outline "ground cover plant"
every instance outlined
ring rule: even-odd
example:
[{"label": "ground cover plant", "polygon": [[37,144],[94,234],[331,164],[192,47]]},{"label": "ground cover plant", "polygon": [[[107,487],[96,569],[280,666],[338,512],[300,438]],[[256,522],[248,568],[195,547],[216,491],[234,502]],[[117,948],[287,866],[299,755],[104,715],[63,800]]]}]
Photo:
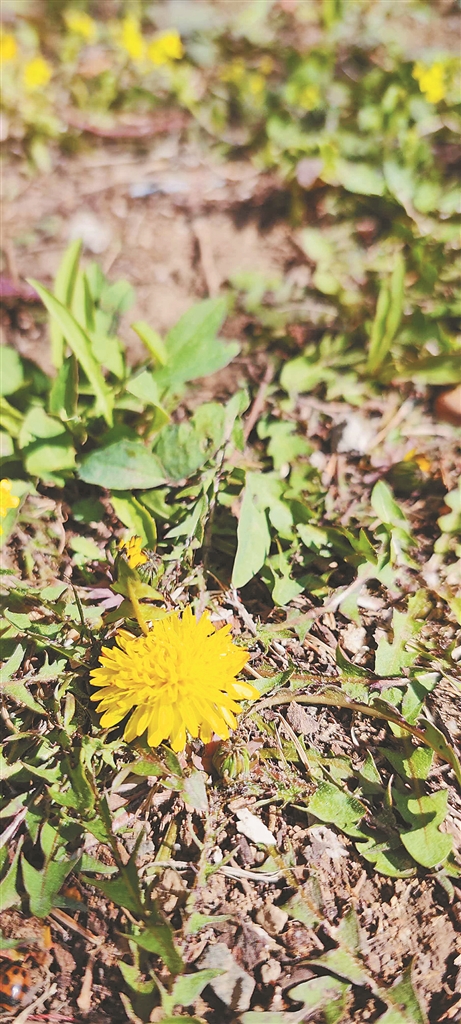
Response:
[{"label": "ground cover plant", "polygon": [[2,839],[0,849],[1,1007],[7,1019],[268,1024],[303,1021],[418,1024],[459,1019],[461,566],[459,266],[459,81],[457,4],[324,2],[34,3],[5,2],[2,42],[5,228],[2,246],[1,451]]}]

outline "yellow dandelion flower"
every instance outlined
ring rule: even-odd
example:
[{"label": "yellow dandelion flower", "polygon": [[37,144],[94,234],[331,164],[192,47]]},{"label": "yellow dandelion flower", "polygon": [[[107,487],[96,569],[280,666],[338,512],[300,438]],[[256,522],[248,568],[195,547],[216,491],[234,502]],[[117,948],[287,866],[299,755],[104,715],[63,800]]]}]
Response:
[{"label": "yellow dandelion flower", "polygon": [[403,462],[412,462],[416,463],[421,471],[426,474],[430,472],[431,467],[431,463],[424,454],[418,453],[414,447],[406,453],[403,458]]},{"label": "yellow dandelion flower", "polygon": [[184,50],[179,33],[175,30],[168,30],[154,38],[149,44],[147,52],[148,56],[152,63],[159,65],[166,64],[174,60],[180,60],[183,56]]},{"label": "yellow dandelion flower", "polygon": [[125,552],[130,567],[134,569],[141,565],[145,564],[148,560],[147,556],[143,552],[143,542],[140,536],[136,536],[122,540],[119,544],[119,550]]},{"label": "yellow dandelion flower", "polygon": [[262,74],[267,76],[271,74],[274,69],[275,65],[272,57],[268,55],[264,55],[259,63],[259,69]]},{"label": "yellow dandelion flower", "polygon": [[[11,494],[11,489],[12,485],[10,479],[5,478],[0,481],[0,517],[5,518],[9,510],[16,508],[19,504],[19,498],[15,495]],[[4,532],[0,525],[0,534]]]},{"label": "yellow dandelion flower", "polygon": [[26,62],[24,68],[23,77],[24,85],[28,91],[33,91],[41,88],[47,85],[52,76],[52,69],[49,63],[40,55],[39,55]]},{"label": "yellow dandelion flower", "polygon": [[220,75],[221,80],[236,85],[240,85],[246,74],[246,68],[242,58],[237,58],[230,64],[222,68]]},{"label": "yellow dandelion flower", "polygon": [[143,60],[146,54],[146,44],[141,32],[139,20],[134,15],[128,15],[122,20],[120,43],[133,61],[139,61]]},{"label": "yellow dandelion flower", "polygon": [[244,699],[254,699],[260,696],[255,686],[235,679],[248,660],[248,653],[232,644],[229,625],[216,631],[205,611],[199,621],[188,607],[181,618],[175,612],[156,621],[146,635],[135,638],[124,630],[120,630],[116,639],[117,646],[102,649],[99,667],[91,672],[92,684],[101,688],[90,698],[99,702],[97,711],[101,716],[101,726],[105,728],[114,726],[130,715],[124,731],[124,738],[128,743],[147,731],[147,743],[154,748],[167,739],[174,751],[180,751],[185,747],[187,735],[209,741],[214,733],[225,740],[237,724],[236,717],[242,710],[239,702]]},{"label": "yellow dandelion flower", "polygon": [[89,43],[93,42],[96,37],[96,24],[93,18],[85,12],[74,9],[70,9],[64,13],[64,18],[69,31],[81,36]]},{"label": "yellow dandelion flower", "polygon": [[5,63],[14,59],[17,53],[17,45],[15,37],[10,33],[2,33],[0,35],[0,62]]},{"label": "yellow dandelion flower", "polygon": [[303,87],[298,96],[298,101],[300,106],[308,111],[315,109],[318,105],[320,100],[320,91],[316,85],[311,84]]},{"label": "yellow dandelion flower", "polygon": [[258,72],[254,72],[248,76],[248,89],[251,94],[256,97],[260,97],[264,92],[266,84],[264,76]]},{"label": "yellow dandelion flower", "polygon": [[442,101],[446,97],[445,74],[445,66],[443,62],[439,61],[434,63],[428,68],[419,62],[416,63],[413,69],[412,75],[418,82],[421,91],[429,103],[436,104]]}]

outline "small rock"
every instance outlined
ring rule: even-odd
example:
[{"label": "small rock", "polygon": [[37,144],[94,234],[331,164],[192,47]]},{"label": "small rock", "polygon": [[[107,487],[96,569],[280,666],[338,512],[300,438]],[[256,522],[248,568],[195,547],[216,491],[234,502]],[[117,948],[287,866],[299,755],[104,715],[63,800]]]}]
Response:
[{"label": "small rock", "polygon": [[318,157],[313,157],[309,158],[304,158],[298,162],[296,169],[296,177],[300,186],[305,189],[310,189],[316,182],[324,166],[324,160]]},{"label": "small rock", "polygon": [[308,956],[314,951],[318,951],[318,944],[315,939],[314,933],[310,931],[301,924],[292,920],[284,937],[284,942],[287,952],[297,958]]},{"label": "small rock", "polygon": [[95,254],[100,254],[107,249],[111,241],[111,231],[107,224],[103,223],[97,216],[90,211],[83,210],[76,213],[72,218],[69,224],[68,235],[70,241],[81,239],[83,243],[84,248]]},{"label": "small rock", "polygon": [[268,904],[257,913],[256,917],[257,923],[261,925],[270,935],[277,935],[281,933],[287,922],[289,915],[280,908],[272,904]]},{"label": "small rock", "polygon": [[342,644],[346,651],[355,656],[364,646],[366,638],[366,631],[362,626],[358,626],[352,622],[347,624],[347,625],[341,636]]},{"label": "small rock", "polygon": [[356,453],[363,456],[368,451],[375,439],[377,432],[376,421],[371,420],[358,412],[351,412],[346,421],[336,427],[332,433],[332,444],[335,450],[340,453]]},{"label": "small rock", "polygon": [[318,732],[319,726],[316,716],[307,712],[302,707],[294,701],[288,705],[287,718],[289,723],[297,734],[306,735],[306,736],[313,735]]},{"label": "small rock", "polygon": [[256,982],[252,977],[239,967],[227,946],[222,942],[209,947],[199,962],[202,968],[216,968],[225,971],[225,973],[211,980],[210,986],[221,1001],[227,1006],[236,1012],[241,1013],[249,1008]]},{"label": "small rock", "polygon": [[270,960],[261,966],[261,977],[262,983],[266,985],[273,984],[278,980],[282,972],[281,964],[276,960]]}]

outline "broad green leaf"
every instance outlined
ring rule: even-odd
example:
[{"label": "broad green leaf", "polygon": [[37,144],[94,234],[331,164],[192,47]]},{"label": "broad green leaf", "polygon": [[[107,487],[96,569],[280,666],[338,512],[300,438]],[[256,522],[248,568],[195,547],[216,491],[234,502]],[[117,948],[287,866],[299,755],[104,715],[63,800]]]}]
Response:
[{"label": "broad green leaf", "polygon": [[229,915],[206,915],[199,912],[193,912],[187,919],[185,926],[185,934],[190,935],[197,934],[202,928],[210,925],[214,925],[229,920]]},{"label": "broad green leaf", "polygon": [[27,707],[38,714],[43,715],[43,708],[34,698],[27,688],[22,679],[12,680],[11,678],[20,666],[24,657],[25,649],[21,644],[18,644],[10,658],[0,669],[0,691],[4,697],[9,697],[16,702]]},{"label": "broad green leaf", "polygon": [[373,374],[377,372],[384,362],[388,354],[401,320],[403,308],[405,264],[402,254],[398,253],[395,258],[394,269],[389,283],[383,282],[379,293],[375,318],[372,328],[367,367],[369,372]]},{"label": "broad green leaf", "polygon": [[[383,196],[385,189],[385,183],[384,178],[380,170],[369,164],[361,162],[353,162],[340,159],[336,162],[334,170],[334,177],[347,191],[363,195]],[[321,177],[324,177],[323,172]]]},{"label": "broad green leaf", "polygon": [[[72,241],[63,256],[55,278],[54,295],[66,308],[70,308],[72,301],[82,244],[80,240]],[[64,335],[56,319],[52,318],[50,324],[51,354],[53,364],[58,371],[63,361],[65,340]]]},{"label": "broad green leaf", "polygon": [[413,826],[411,830],[403,830],[400,835],[401,840],[407,851],[418,863],[427,868],[433,868],[442,863],[453,849],[453,837],[449,834],[440,832],[439,826],[446,816],[448,799],[448,790],[441,790],[434,793],[418,796],[411,796],[401,793],[397,788],[393,791],[396,805],[403,818]]},{"label": "broad green leaf", "polygon": [[336,978],[329,976],[322,976],[299,984],[287,990],[290,999],[304,1003],[304,1017],[308,1013],[309,1018],[316,1010],[322,1012],[322,1019],[328,1024],[338,1024],[344,1017],[349,999],[350,985]]},{"label": "broad green leaf", "polygon": [[19,435],[24,416],[17,410],[2,396],[0,396],[0,425],[11,437],[15,438]]},{"label": "broad green leaf", "polygon": [[156,925],[151,925],[138,935],[131,935],[129,940],[134,942],[143,949],[156,954],[162,958],[170,971],[174,974],[180,974],[183,969],[183,963],[180,955],[174,944],[172,929],[168,924],[160,924]]},{"label": "broad green leaf", "polygon": [[190,309],[171,330],[166,338],[165,345],[168,357],[166,365],[155,372],[155,378],[161,391],[169,390],[173,392],[185,383],[215,372],[227,366],[240,350],[240,345],[236,342],[227,342],[215,337],[225,318],[227,310],[227,301],[222,298],[205,300]]},{"label": "broad green leaf", "polygon": [[78,392],[78,365],[75,357],[72,353],[68,358],[64,359],[60,367],[51,389],[49,399],[49,411],[51,415],[57,416],[64,421],[74,418],[77,412]]},{"label": "broad green leaf", "polygon": [[140,536],[143,542],[143,546],[149,549],[155,549],[157,541],[157,535],[156,524],[154,519],[146,508],[132,495],[127,495],[123,492],[118,493],[113,490],[111,494],[111,503],[117,516],[125,526],[133,532],[136,536]]},{"label": "broad green leaf", "polygon": [[117,337],[109,334],[100,333],[94,330],[89,330],[88,333],[91,343],[93,353],[97,361],[119,380],[123,379],[125,375],[124,347]]},{"label": "broad green leaf", "polygon": [[146,981],[142,980],[142,976],[137,966],[126,963],[120,959],[118,966],[126,983],[139,995],[148,995],[155,991],[157,987],[156,982],[152,979]]},{"label": "broad green leaf", "polygon": [[178,1005],[186,1007],[192,1005],[208,983],[214,978],[219,976],[225,972],[218,969],[209,968],[201,970],[194,974],[184,975],[176,979],[171,994],[171,999],[173,1006]]},{"label": "broad green leaf", "polygon": [[25,838],[21,836],[18,841],[13,859],[4,877],[0,883],[0,905],[2,912],[21,903],[21,896],[17,890],[17,879],[19,860],[22,846]]},{"label": "broad green leaf", "polygon": [[28,445],[24,450],[24,464],[27,471],[32,477],[38,477],[45,481],[53,479],[53,474],[63,472],[67,474],[74,470],[76,463],[75,459],[76,453],[69,434],[62,434],[46,441],[37,440]]},{"label": "broad green leaf", "polygon": [[152,488],[165,482],[165,476],[157,456],[148,450],[141,441],[134,441],[124,438],[106,447],[98,448],[83,459],[78,472],[79,477],[86,482],[110,489],[120,491]]},{"label": "broad green leaf", "polygon": [[14,444],[11,436],[1,430],[0,435],[0,459],[3,463],[7,460],[14,455]]},{"label": "broad green leaf", "polygon": [[403,669],[413,664],[418,654],[415,650],[407,650],[406,647],[409,640],[420,632],[423,626],[423,621],[417,622],[411,616],[410,612],[400,612],[394,608],[392,617],[393,639],[390,643],[386,637],[381,637],[378,643],[375,658],[375,674],[384,678],[397,677],[401,676]]},{"label": "broad green leaf", "polygon": [[35,288],[48,311],[53,321],[57,323],[62,333],[85,373],[94,391],[98,408],[109,426],[112,426],[112,413],[113,399],[92,350],[90,338],[71,313],[62,303],[38,282],[30,279],[29,283]]},{"label": "broad green leaf", "polygon": [[452,766],[458,782],[461,787],[461,767],[460,762],[454,749],[447,741],[443,733],[432,723],[425,719],[419,721],[419,729],[423,736],[425,741],[441,758]]},{"label": "broad green leaf", "polygon": [[406,529],[408,528],[407,520],[402,510],[396,501],[389,486],[383,480],[379,480],[374,487],[371,496],[371,504],[376,514],[382,523]]},{"label": "broad green leaf", "polygon": [[461,358],[461,352],[457,351],[452,354],[446,353],[438,355],[422,357],[416,362],[404,364],[396,376],[398,380],[409,381],[417,381],[423,384],[435,386],[440,385],[458,384],[460,377],[459,367]]},{"label": "broad green leaf", "polygon": [[359,821],[363,818],[366,812],[366,807],[361,801],[340,789],[332,783],[324,781],[320,783],[317,789],[309,801],[309,812],[322,821],[332,823],[340,830],[351,836],[358,836],[363,835],[357,826]]},{"label": "broad green leaf", "polygon": [[403,972],[399,980],[391,988],[387,988],[385,994],[387,1003],[391,1005],[385,1014],[379,1018],[379,1024],[428,1024],[428,1017],[419,1002],[412,983],[412,966],[410,965]]},{"label": "broad green leaf", "polygon": [[145,368],[142,372],[132,376],[127,382],[125,386],[127,391],[131,394],[140,399],[145,405],[159,407],[159,389],[153,374]]},{"label": "broad green leaf", "polygon": [[444,833],[434,826],[429,825],[423,828],[400,833],[401,841],[407,851],[417,863],[428,869],[436,867],[444,862],[453,849],[453,838],[450,834]]},{"label": "broad green leaf", "polygon": [[254,479],[258,474],[251,473],[247,475],[237,530],[238,545],[232,575],[232,583],[234,587],[240,588],[250,581],[262,567],[269,552],[271,540],[266,511],[260,507],[257,484]]},{"label": "broad green leaf", "polygon": [[[107,899],[126,910],[134,915],[139,916],[142,908],[142,905],[139,893],[139,884],[133,889],[126,875],[109,880],[96,880],[92,878],[85,879],[82,875],[83,882],[84,881],[100,890]],[[96,823],[90,822],[85,825],[92,832],[92,826]]]},{"label": "broad green leaf", "polygon": [[64,861],[52,861],[46,862],[43,868],[39,870],[32,866],[23,854],[21,861],[21,868],[25,888],[29,898],[30,913],[34,916],[42,918],[47,916],[54,907],[58,906],[57,897],[66,877],[74,867],[78,858]]},{"label": "broad green leaf", "polygon": [[24,383],[24,372],[21,359],[17,351],[8,345],[0,345],[0,395],[12,395],[22,387]]},{"label": "broad green leaf", "polygon": [[147,348],[150,353],[159,364],[163,366],[168,362],[168,353],[164,342],[158,332],[153,329],[144,321],[137,321],[131,324],[132,329],[135,331]]},{"label": "broad green leaf", "polygon": [[198,813],[206,813],[208,809],[208,798],[205,784],[206,776],[204,772],[196,770],[184,779],[182,791],[184,799],[189,809],[196,811]]}]

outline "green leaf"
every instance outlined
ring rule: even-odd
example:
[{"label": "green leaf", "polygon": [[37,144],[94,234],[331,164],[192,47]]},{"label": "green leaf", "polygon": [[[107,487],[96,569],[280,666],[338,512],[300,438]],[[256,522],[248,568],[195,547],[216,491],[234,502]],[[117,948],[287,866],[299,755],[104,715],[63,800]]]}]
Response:
[{"label": "green leaf", "polygon": [[[68,310],[71,306],[82,245],[81,240],[74,240],[68,247],[63,256],[55,278],[54,295]],[[53,364],[58,371],[63,361],[65,340],[63,332],[56,320],[52,319],[50,325],[51,347],[51,355]]]},{"label": "green leaf", "polygon": [[229,920],[229,915],[206,915],[199,912],[193,912],[187,919],[185,926],[185,934],[190,935],[197,934],[202,928],[209,925],[213,925]]},{"label": "green leaf", "polygon": [[405,364],[396,376],[398,380],[419,382],[423,384],[434,386],[441,385],[458,384],[460,376],[459,368],[461,356],[459,351],[452,354],[447,353],[419,358],[418,361]]},{"label": "green leaf", "polygon": [[428,1017],[420,1005],[412,984],[412,966],[410,965],[403,972],[399,981],[390,988],[386,989],[386,1000],[391,1006],[379,1020],[379,1024],[428,1024]]},{"label": "green leaf", "polygon": [[418,863],[427,868],[433,868],[442,863],[453,849],[453,837],[449,834],[440,831],[438,826],[446,817],[448,798],[448,790],[441,790],[430,794],[419,796],[411,796],[401,792],[396,788],[394,792],[395,803],[403,818],[413,826],[411,830],[401,832],[400,837],[405,849]]},{"label": "green leaf", "polygon": [[32,477],[38,477],[43,481],[53,480],[53,474],[63,472],[69,473],[74,469],[76,464],[74,447],[70,435],[66,433],[52,438],[45,442],[40,440],[34,441],[24,449],[24,464],[27,471]]},{"label": "green leaf", "polygon": [[362,802],[343,791],[333,784],[325,781],[320,783],[316,791],[310,799],[308,805],[310,813],[322,821],[332,823],[340,830],[353,837],[362,835],[356,824],[363,818],[366,812],[366,807]]},{"label": "green leaf", "polygon": [[155,378],[161,390],[175,391],[187,382],[211,374],[225,367],[240,352],[240,345],[236,342],[224,342],[215,337],[224,320],[227,312],[227,302],[224,298],[207,299],[192,307],[169,332],[165,344],[168,357],[166,365],[155,373]]},{"label": "green leaf", "polygon": [[21,897],[17,891],[17,879],[19,859],[24,839],[22,835],[19,839],[13,859],[9,868],[6,874],[0,883],[0,905],[2,912],[21,903]]},{"label": "green leaf", "polygon": [[24,382],[24,372],[21,359],[17,351],[8,345],[0,345],[0,396],[13,394],[23,386]]},{"label": "green leaf", "polygon": [[9,697],[18,703],[27,707],[31,710],[42,715],[44,710],[42,706],[35,700],[26,687],[25,683],[21,680],[12,680],[11,678],[20,666],[24,657],[25,649],[21,644],[18,644],[10,658],[0,669],[0,690],[3,696]]},{"label": "green leaf", "polygon": [[78,391],[78,365],[75,356],[72,354],[62,362],[51,389],[49,399],[49,411],[51,415],[57,416],[64,421],[74,418],[77,413]]},{"label": "green leaf", "polygon": [[185,778],[182,790],[184,799],[189,809],[194,810],[198,813],[206,813],[208,809],[208,800],[205,782],[206,778],[205,773],[197,770]]},{"label": "green leaf", "polygon": [[209,968],[201,970],[194,974],[184,975],[176,979],[171,994],[171,1000],[173,1005],[179,1005],[185,1007],[192,1005],[208,983],[214,978],[219,976],[225,972],[218,969]]},{"label": "green leaf", "polygon": [[262,567],[269,552],[271,539],[266,512],[259,501],[260,489],[259,473],[247,473],[237,531],[238,545],[232,575],[232,585],[237,588],[245,586],[256,574]]},{"label": "green leaf", "polygon": [[416,622],[411,616],[410,612],[400,612],[394,608],[392,617],[393,637],[391,644],[386,637],[381,637],[378,643],[375,658],[375,674],[385,678],[400,677],[403,669],[413,664],[417,656],[417,650],[406,650],[406,646],[409,640],[420,632],[423,626],[423,622]]},{"label": "green leaf", "polygon": [[94,391],[98,408],[109,426],[112,426],[112,413],[113,399],[92,350],[90,338],[71,313],[61,302],[39,283],[31,279],[29,281],[39,294],[53,321],[57,323],[69,345],[86,375]]},{"label": "green leaf", "polygon": [[[333,173],[336,179],[347,191],[363,195],[383,196],[385,187],[384,178],[380,170],[369,164],[361,162],[354,162],[340,159],[336,162]],[[324,177],[323,172],[321,177]]]},{"label": "green leaf", "polygon": [[134,942],[143,949],[156,954],[161,957],[168,968],[173,974],[180,974],[184,966],[180,955],[174,944],[172,929],[168,924],[150,925],[139,935],[131,935],[129,940]]},{"label": "green leaf", "polygon": [[[296,985],[288,990],[288,997],[296,1002],[300,1001],[304,1004],[303,1017],[310,1016],[316,1011],[322,1012],[322,1019],[328,1024],[336,1024],[343,1019],[347,1007],[350,985],[345,982],[330,976],[323,976]],[[247,1023],[250,1024],[251,1017]]]},{"label": "green leaf", "polygon": [[[83,878],[85,882],[101,891],[107,899],[126,910],[139,917],[142,904],[141,904],[139,892],[139,885],[137,884],[134,891],[126,876],[120,877],[106,881],[104,880],[87,879]],[[95,822],[87,822],[86,827],[91,831]]]},{"label": "green leaf", "polygon": [[24,885],[29,898],[30,913],[34,916],[42,918],[47,917],[51,910],[58,905],[57,898],[65,879],[77,862],[78,857],[64,861],[48,861],[40,871],[30,864],[22,854],[21,866]]},{"label": "green leaf", "polygon": [[136,321],[130,325],[146,346],[149,352],[160,365],[164,366],[168,360],[168,354],[166,346],[158,332],[154,330],[144,321]]},{"label": "green leaf", "polygon": [[394,268],[389,285],[385,281],[381,286],[378,298],[376,313],[372,328],[367,366],[368,372],[372,374],[376,373],[385,361],[400,323],[403,310],[405,265],[402,254],[398,253],[395,258]]},{"label": "green leaf", "polygon": [[155,448],[155,452],[163,466],[165,475],[172,483],[187,479],[206,463],[214,452],[209,448],[206,437],[190,422],[184,422],[179,424],[172,424],[162,430]]},{"label": "green leaf", "polygon": [[124,492],[111,491],[111,503],[117,516],[125,526],[142,539],[144,548],[155,549],[157,541],[157,537],[156,522],[147,509],[132,495],[127,496]]},{"label": "green leaf", "polygon": [[371,504],[373,509],[381,522],[387,525],[408,529],[408,525],[407,520],[402,510],[396,501],[389,486],[381,479],[374,486],[371,496]]},{"label": "green leaf", "polygon": [[86,482],[118,491],[152,488],[165,482],[165,476],[157,456],[148,450],[142,442],[123,438],[106,447],[98,448],[83,459],[78,472],[79,477]]}]

